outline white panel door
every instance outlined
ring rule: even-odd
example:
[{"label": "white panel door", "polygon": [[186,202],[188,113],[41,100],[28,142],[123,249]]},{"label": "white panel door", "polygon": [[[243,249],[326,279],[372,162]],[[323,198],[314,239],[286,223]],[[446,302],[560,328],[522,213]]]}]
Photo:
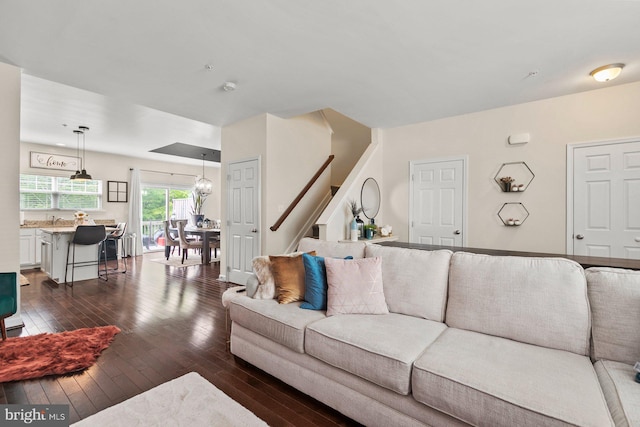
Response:
[{"label": "white panel door", "polygon": [[451,160],[420,162],[411,162],[411,211],[409,241],[413,243],[454,246],[462,246],[464,239],[464,213],[465,159],[460,159]]},{"label": "white panel door", "polygon": [[636,259],[640,259],[640,142],[623,143],[574,148],[574,178],[574,194],[573,249],[575,255]]},{"label": "white panel door", "polygon": [[227,280],[231,282],[244,285],[247,279],[252,273],[252,259],[260,253],[260,223],[259,206],[260,176],[258,159],[229,164],[228,175],[228,212],[227,231],[228,237]]}]

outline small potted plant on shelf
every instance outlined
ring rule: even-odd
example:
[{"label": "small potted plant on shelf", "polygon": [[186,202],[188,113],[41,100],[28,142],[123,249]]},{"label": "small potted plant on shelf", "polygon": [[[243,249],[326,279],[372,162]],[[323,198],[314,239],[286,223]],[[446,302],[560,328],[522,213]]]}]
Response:
[{"label": "small potted plant on shelf", "polygon": [[371,239],[376,236],[375,235],[377,232],[377,226],[374,224],[368,224],[364,225],[366,239]]},{"label": "small potted plant on shelf", "polygon": [[511,190],[511,186],[515,179],[509,176],[505,176],[500,178],[500,181],[503,188],[503,191],[508,192],[512,191]]}]

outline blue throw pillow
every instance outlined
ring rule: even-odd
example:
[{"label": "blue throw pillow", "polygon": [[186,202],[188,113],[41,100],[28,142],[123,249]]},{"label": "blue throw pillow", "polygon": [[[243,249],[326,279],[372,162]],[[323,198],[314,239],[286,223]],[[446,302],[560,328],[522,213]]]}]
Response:
[{"label": "blue throw pillow", "polygon": [[[324,257],[314,256],[304,253],[302,257],[305,270],[305,286],[304,301],[300,307],[304,309],[317,310],[327,310],[327,292],[328,286],[326,276],[326,270],[324,261]],[[344,259],[354,259],[351,255]]]}]

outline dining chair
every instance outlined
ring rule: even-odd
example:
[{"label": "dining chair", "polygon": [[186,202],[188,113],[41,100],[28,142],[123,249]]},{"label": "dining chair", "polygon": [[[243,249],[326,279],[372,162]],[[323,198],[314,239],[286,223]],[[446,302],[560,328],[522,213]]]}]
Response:
[{"label": "dining chair", "polygon": [[[73,287],[74,283],[74,273],[76,267],[82,267],[96,265],[98,266],[98,277],[108,280],[108,272],[106,250],[101,250],[100,246],[105,240],[107,236],[104,225],[94,225],[84,226],[77,227],[72,239],[69,242],[67,249],[67,257],[65,271],[65,279],[64,281],[67,286]],[[98,245],[97,256],[97,261],[82,261],[76,262],[75,259],[76,246],[83,246]],[[102,256],[104,263],[104,277],[100,275],[100,259]],[[68,283],[67,276],[69,266],[72,266],[71,279],[71,284]],[[72,260],[70,264],[69,260],[70,251],[72,254]],[[72,246],[73,250],[71,251]]]},{"label": "dining chair", "polygon": [[166,220],[168,221],[163,221],[164,225],[165,249],[165,256],[168,261],[171,252],[171,255],[176,247],[178,247],[178,255],[180,255],[180,242],[179,238],[176,238],[173,233],[170,229],[170,225],[177,227],[177,225],[170,224],[175,220]]},{"label": "dining chair", "polygon": [[6,340],[7,337],[5,323],[5,318],[12,316],[17,312],[17,273],[13,272],[6,273],[0,273],[0,326],[2,341]]},{"label": "dining chair", "polygon": [[[218,258],[218,251],[219,251],[221,247],[220,242],[220,238],[219,233],[216,237],[212,238],[209,239],[209,248],[210,252],[213,248],[214,254],[214,259]],[[219,262],[219,259],[215,261],[215,262]]]},{"label": "dining chair", "polygon": [[201,242],[188,240],[186,235],[185,228],[187,221],[181,221],[177,221],[178,231],[178,236],[180,244],[180,248],[182,251],[182,258],[181,263],[184,264],[185,258],[188,258],[188,250],[193,249],[197,250],[202,248]]}]

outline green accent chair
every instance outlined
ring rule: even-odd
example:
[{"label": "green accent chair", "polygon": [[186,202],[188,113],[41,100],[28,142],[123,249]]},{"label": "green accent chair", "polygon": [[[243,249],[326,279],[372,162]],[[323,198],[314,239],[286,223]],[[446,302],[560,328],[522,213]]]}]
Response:
[{"label": "green accent chair", "polygon": [[0,273],[0,327],[3,342],[7,337],[5,323],[5,318],[12,316],[17,312],[17,275],[14,271],[10,273]]}]

